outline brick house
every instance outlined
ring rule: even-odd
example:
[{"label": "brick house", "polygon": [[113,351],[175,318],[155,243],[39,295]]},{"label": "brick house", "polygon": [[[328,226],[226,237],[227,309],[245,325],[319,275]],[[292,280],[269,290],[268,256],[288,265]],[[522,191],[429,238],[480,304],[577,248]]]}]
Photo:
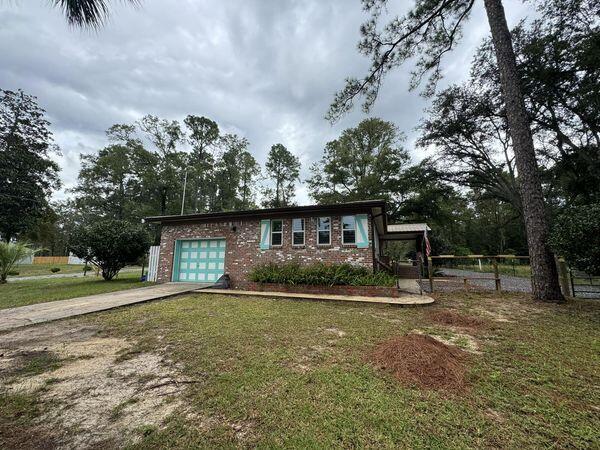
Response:
[{"label": "brick house", "polygon": [[249,273],[255,265],[270,262],[296,262],[307,264],[316,262],[335,263],[349,263],[375,270],[383,255],[383,244],[386,239],[403,239],[402,235],[397,232],[388,232],[385,201],[379,200],[370,200],[332,205],[318,205],[226,212],[148,217],[144,220],[149,223],[158,223],[162,226],[157,278],[158,282],[174,281],[208,283],[215,282],[222,274],[228,274],[234,287],[246,281]]}]

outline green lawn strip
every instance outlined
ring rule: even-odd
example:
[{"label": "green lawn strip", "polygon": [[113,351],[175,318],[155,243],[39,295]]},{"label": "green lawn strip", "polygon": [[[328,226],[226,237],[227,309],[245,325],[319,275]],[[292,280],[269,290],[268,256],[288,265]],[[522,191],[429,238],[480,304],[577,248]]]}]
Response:
[{"label": "green lawn strip", "polygon": [[[13,278],[17,278],[33,276],[38,276],[68,274],[83,273],[84,265],[80,264],[31,264],[27,265],[19,265],[12,269],[20,274],[10,277]],[[137,269],[141,272],[141,266],[128,266],[123,270]],[[59,272],[52,272],[51,268],[59,268]],[[88,271],[88,273],[95,273],[95,271]]]},{"label": "green lawn strip", "polygon": [[[71,273],[82,273],[84,265],[80,264],[75,264],[71,265],[67,264],[29,264],[27,265],[16,265],[13,270],[20,273],[14,277],[49,275]],[[59,268],[60,270],[54,273],[50,270],[53,268]]]},{"label": "green lawn strip", "polygon": [[70,278],[42,279],[13,282],[0,285],[0,309],[22,306],[38,303],[72,298],[121,290],[146,286],[152,284],[139,282],[140,274],[136,272],[124,272],[111,281],[105,281],[100,277],[92,275],[86,277]]},{"label": "green lawn strip", "polygon": [[[472,332],[480,341],[483,353],[472,357],[469,392],[462,394],[438,393],[401,385],[388,375],[379,373],[365,360],[365,353],[379,341],[427,325],[427,309],[332,303],[197,295],[148,304],[85,318],[107,328],[106,333],[127,336],[138,342],[139,351],[162,351],[182,366],[186,376],[199,382],[188,387],[186,403],[194,417],[174,416],[163,429],[146,430],[136,447],[229,446],[241,442],[248,445],[306,447],[444,447],[448,448],[590,446],[600,438],[597,428],[598,381],[598,309],[596,305],[543,306],[534,316],[521,315],[514,323],[495,323],[488,331]],[[468,301],[452,299],[463,294],[455,293],[440,299],[441,307],[455,307],[463,314],[478,314],[475,308],[484,308],[490,294],[468,294]],[[512,294],[493,299],[513,305],[529,301]],[[204,420],[213,425],[197,426]],[[334,330],[346,333],[339,337]]]}]

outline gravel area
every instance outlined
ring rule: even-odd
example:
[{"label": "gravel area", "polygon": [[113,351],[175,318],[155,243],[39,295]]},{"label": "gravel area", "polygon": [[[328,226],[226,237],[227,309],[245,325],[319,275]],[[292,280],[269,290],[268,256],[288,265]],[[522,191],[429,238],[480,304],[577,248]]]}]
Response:
[{"label": "gravel area", "polygon": [[600,299],[600,285],[575,285],[575,296],[581,298],[596,299]]},{"label": "gravel area", "polygon": [[[493,278],[495,274],[491,273],[456,269],[443,268],[439,270],[441,271],[444,277],[457,277],[457,282],[437,282],[433,288],[443,290],[449,290],[464,289],[463,281],[460,277],[489,277],[493,279],[487,280],[478,279],[472,280],[468,280],[469,286],[477,288],[495,290],[495,284]],[[508,275],[500,274],[501,284],[501,288],[503,291],[531,293],[531,282],[528,278],[518,277]],[[425,279],[425,287],[429,290],[429,283]]]}]

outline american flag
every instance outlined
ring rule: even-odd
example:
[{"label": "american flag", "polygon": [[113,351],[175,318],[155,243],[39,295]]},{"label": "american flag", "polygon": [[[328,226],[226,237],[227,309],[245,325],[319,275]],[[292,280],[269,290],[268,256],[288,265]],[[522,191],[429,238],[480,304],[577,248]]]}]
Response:
[{"label": "american flag", "polygon": [[425,249],[426,256],[429,257],[431,254],[431,246],[429,240],[427,236],[427,227],[425,227],[424,235]]}]

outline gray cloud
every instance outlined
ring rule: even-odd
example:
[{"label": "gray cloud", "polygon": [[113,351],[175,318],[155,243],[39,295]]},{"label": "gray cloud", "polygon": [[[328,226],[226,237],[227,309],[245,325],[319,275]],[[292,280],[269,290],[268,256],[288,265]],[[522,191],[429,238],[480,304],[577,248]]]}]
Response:
[{"label": "gray cloud", "polygon": [[[69,28],[58,10],[48,7],[49,1],[0,2],[0,56],[0,88],[21,89],[36,96],[49,115],[56,141],[63,150],[59,160],[65,189],[74,186],[79,168],[79,153],[92,153],[106,144],[104,132],[113,123],[131,122],[148,113],[171,119],[181,119],[188,114],[204,115],[216,120],[223,129],[241,134],[250,139],[252,152],[262,164],[272,143],[281,142],[301,158],[303,178],[307,176],[309,164],[319,159],[325,143],[362,119],[363,115],[358,108],[332,127],[323,118],[334,92],[342,87],[345,76],[361,76],[368,67],[368,60],[357,53],[358,28],[365,18],[358,1],[341,0],[331,1],[314,0],[294,1],[266,0],[210,1],[144,1],[141,7],[133,8],[114,1],[110,21],[97,32]],[[413,149],[416,126],[427,101],[408,89],[408,65],[388,77],[372,114],[394,122],[408,135],[407,146],[416,161],[424,155]],[[478,4],[465,30],[462,43],[445,61],[445,83],[460,82],[467,77],[473,51],[488,31],[482,4]],[[504,2],[511,25],[530,11],[520,2],[512,0]],[[309,201],[305,187],[300,187],[297,197],[302,204]],[[389,11],[398,11],[405,6],[392,4]],[[65,197],[63,190],[55,196]]]}]

